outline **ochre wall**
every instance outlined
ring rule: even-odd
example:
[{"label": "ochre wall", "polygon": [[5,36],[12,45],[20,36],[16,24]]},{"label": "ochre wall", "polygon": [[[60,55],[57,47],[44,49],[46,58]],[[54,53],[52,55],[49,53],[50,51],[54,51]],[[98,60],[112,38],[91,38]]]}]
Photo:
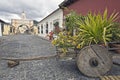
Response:
[{"label": "ochre wall", "polygon": [[4,28],[3,35],[10,35],[10,25],[6,24],[4,24]]}]

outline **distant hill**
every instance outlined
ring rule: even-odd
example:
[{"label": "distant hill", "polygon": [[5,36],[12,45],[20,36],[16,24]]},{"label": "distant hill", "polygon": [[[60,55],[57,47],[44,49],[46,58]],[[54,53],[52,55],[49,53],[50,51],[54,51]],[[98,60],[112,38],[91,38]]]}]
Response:
[{"label": "distant hill", "polygon": [[35,20],[33,20],[34,25],[37,25],[39,22]]}]

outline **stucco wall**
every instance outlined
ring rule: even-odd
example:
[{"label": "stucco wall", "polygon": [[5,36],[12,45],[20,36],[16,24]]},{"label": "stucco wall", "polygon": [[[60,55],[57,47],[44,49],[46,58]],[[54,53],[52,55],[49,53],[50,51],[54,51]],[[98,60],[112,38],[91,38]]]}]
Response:
[{"label": "stucco wall", "polygon": [[[75,2],[69,6],[68,5],[68,9],[72,9],[76,11],[78,13],[80,13],[84,15],[88,13],[89,11],[96,12],[100,11],[102,14],[106,7],[108,10],[108,14],[111,14],[115,9],[116,12],[120,12],[120,0],[79,0]],[[69,12],[65,10],[64,11],[64,15],[68,14]],[[120,23],[120,18],[116,21],[119,21]],[[119,17],[120,15],[120,14],[118,15]]]},{"label": "stucco wall", "polygon": [[10,33],[10,25],[6,24],[4,24],[4,28],[3,35],[9,35]]}]

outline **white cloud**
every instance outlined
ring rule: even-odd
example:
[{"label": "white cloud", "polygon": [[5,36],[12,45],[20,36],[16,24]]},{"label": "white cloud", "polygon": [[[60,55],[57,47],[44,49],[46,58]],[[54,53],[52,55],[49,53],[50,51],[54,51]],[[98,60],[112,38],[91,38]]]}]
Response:
[{"label": "white cloud", "polygon": [[2,19],[6,21],[10,21],[11,19],[16,18],[16,19],[20,18],[21,12],[24,10],[26,14],[28,19],[33,19],[37,20],[35,19],[39,20],[43,18],[56,9],[57,9],[59,4],[63,1],[65,0],[2,0],[0,3],[0,19]]}]

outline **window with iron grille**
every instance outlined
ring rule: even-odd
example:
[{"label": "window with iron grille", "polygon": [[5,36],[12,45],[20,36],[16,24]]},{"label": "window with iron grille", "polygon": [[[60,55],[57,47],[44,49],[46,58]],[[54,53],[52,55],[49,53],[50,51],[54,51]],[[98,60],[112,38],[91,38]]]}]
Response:
[{"label": "window with iron grille", "polygon": [[48,21],[46,24],[46,34],[48,34]]},{"label": "window with iron grille", "polygon": [[43,34],[43,24],[41,24],[41,34]]}]

